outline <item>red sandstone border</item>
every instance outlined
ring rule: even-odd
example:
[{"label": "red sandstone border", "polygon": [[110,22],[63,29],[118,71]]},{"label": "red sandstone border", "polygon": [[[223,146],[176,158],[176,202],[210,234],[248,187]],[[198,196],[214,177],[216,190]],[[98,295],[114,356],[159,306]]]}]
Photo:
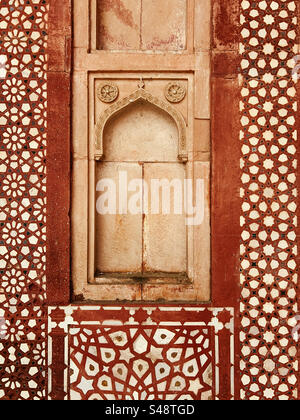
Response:
[{"label": "red sandstone border", "polygon": [[70,106],[71,92],[71,43],[72,27],[71,0],[49,0],[50,8],[49,12],[48,71],[48,118],[47,163],[47,235],[46,268],[48,305],[56,304],[63,305],[70,303],[70,199],[71,163],[71,110]]}]

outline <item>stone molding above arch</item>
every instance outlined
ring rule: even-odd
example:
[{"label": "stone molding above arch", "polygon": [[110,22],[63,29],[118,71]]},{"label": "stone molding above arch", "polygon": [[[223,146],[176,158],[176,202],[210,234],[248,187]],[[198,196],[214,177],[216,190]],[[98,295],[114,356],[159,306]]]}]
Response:
[{"label": "stone molding above arch", "polygon": [[103,144],[104,130],[108,122],[119,112],[123,110],[128,106],[140,100],[143,100],[161,109],[171,116],[176,123],[178,130],[178,159],[183,162],[188,161],[186,128],[186,123],[182,115],[172,106],[148,92],[144,89],[140,88],[130,95],[129,96],[118,101],[105,110],[98,120],[95,126],[95,160],[100,161],[103,157],[104,153]]}]

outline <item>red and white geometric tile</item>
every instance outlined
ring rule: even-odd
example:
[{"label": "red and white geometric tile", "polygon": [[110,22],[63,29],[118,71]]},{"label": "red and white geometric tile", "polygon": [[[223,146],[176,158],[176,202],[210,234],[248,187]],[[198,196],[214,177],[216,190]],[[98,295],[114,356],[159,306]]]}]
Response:
[{"label": "red and white geometric tile", "polygon": [[[65,360],[65,398],[77,400],[188,400],[206,400],[217,398],[220,392],[220,376],[221,354],[228,358],[227,375],[223,375],[224,368],[222,368],[222,381],[228,380],[230,398],[234,398],[234,322],[233,309],[215,309],[192,306],[181,307],[157,306],[132,306],[124,307],[112,306],[86,307],[49,308],[49,378],[54,378],[55,354],[52,350],[52,335],[63,337]],[[51,380],[49,386],[49,394],[53,393]]]}]

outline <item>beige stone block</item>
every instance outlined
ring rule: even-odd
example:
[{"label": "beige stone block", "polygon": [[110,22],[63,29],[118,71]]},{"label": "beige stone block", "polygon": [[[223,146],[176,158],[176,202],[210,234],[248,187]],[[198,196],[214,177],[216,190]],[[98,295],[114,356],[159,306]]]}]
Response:
[{"label": "beige stone block", "polygon": [[73,48],[83,48],[87,49],[89,45],[89,28],[88,5],[88,1],[84,0],[73,0],[73,20],[74,24],[73,41]]},{"label": "beige stone block", "polygon": [[72,234],[71,238],[72,252],[72,273],[74,293],[76,295],[80,295],[87,281],[88,242],[88,181],[88,162],[84,160],[75,160],[73,164],[72,191],[72,209],[71,220]]},{"label": "beige stone block", "polygon": [[[156,193],[155,189],[151,188],[150,208],[152,211],[145,215],[144,228],[144,258],[144,268],[146,272],[156,272],[179,273],[186,272],[187,266],[187,234],[183,209],[183,183],[185,176],[185,165],[179,163],[175,164],[145,164],[144,174],[148,187],[154,179],[171,181],[166,184],[166,189],[159,189],[159,197]],[[174,214],[174,207],[175,199],[177,199],[182,196],[181,205],[177,207],[181,214]],[[178,183],[178,187],[172,188],[170,182],[174,182]],[[154,214],[153,208],[158,210],[160,214]],[[156,202],[161,207],[156,207]]]},{"label": "beige stone block", "polygon": [[95,301],[95,302],[104,301],[138,301],[142,299],[141,290],[141,285],[129,285],[124,284],[124,285],[90,285],[86,287],[83,291],[84,296],[86,300]]},{"label": "beige stone block", "polygon": [[209,301],[211,296],[210,283],[211,252],[211,246],[210,215],[210,162],[194,162],[194,179],[202,179],[204,182],[204,217],[203,222],[199,225],[194,226],[194,243],[193,252],[194,256],[193,269],[194,285],[197,292],[197,300],[202,301]]},{"label": "beige stone block", "polygon": [[142,285],[142,294],[143,300],[148,301],[155,301],[159,302],[166,301],[180,302],[184,302],[189,301],[187,302],[197,301],[197,292],[193,286],[178,285],[174,284],[175,285],[164,285],[159,287],[155,285]]},{"label": "beige stone block", "polygon": [[109,51],[101,50],[94,54],[87,54],[85,50],[81,48],[76,48],[74,51],[74,69],[79,70],[85,69],[91,72],[116,72],[117,69],[121,69],[125,72],[138,72],[138,73],[151,71],[172,72],[185,72],[194,71],[195,67],[195,58],[194,54],[149,54],[148,52],[142,55],[140,52],[130,52],[128,56],[124,51],[120,54]]},{"label": "beige stone block", "polygon": [[211,62],[211,57],[209,52],[199,52],[196,57],[195,85],[195,118],[202,119],[210,119],[211,109],[211,101],[210,97],[211,93],[210,86]]},{"label": "beige stone block", "polygon": [[198,160],[196,156],[199,156],[199,152],[210,152],[211,144],[211,121],[209,120],[203,120],[195,119],[194,122],[194,144],[193,148],[194,154],[194,160]]},{"label": "beige stone block", "polygon": [[195,0],[195,25],[194,36],[195,50],[197,51],[210,50],[211,36],[211,0]]},{"label": "beige stone block", "polygon": [[104,159],[107,161],[178,161],[178,131],[176,123],[166,112],[151,104],[144,102],[135,103],[128,107],[111,120],[106,124],[104,135]]},{"label": "beige stone block", "polygon": [[210,161],[211,157],[210,152],[203,152],[199,151],[201,152],[190,152],[188,153],[189,159],[190,161],[199,162],[206,162]]},{"label": "beige stone block", "polygon": [[142,7],[142,50],[155,50],[180,51],[186,49],[186,32],[187,10],[187,4],[186,0],[143,0]]},{"label": "beige stone block", "polygon": [[141,0],[98,0],[98,23],[97,27],[98,39],[98,49],[111,50],[140,50],[140,32]]},{"label": "beige stone block", "polygon": [[188,241],[189,247],[188,254],[188,273],[190,284],[182,284],[174,279],[167,284],[162,284],[159,282],[143,285],[142,294],[144,300],[155,301],[186,301],[209,302],[211,297],[210,269],[211,265],[211,261],[210,254],[211,250],[210,246],[210,164],[206,161],[187,164],[187,177],[194,179],[194,196],[195,198],[196,180],[199,179],[204,181],[204,192],[203,201],[204,217],[200,224],[188,227]]},{"label": "beige stone block", "polygon": [[73,141],[73,145],[74,159],[81,158],[87,158],[88,154],[88,142],[82,139],[87,139],[88,131],[88,123],[89,115],[88,111],[87,94],[88,81],[86,72],[74,72],[73,77],[73,89],[72,102],[73,110],[72,119]]},{"label": "beige stone block", "polygon": [[[142,271],[142,225],[143,221],[142,214],[131,214],[124,206],[122,212],[128,214],[108,214],[102,215],[98,213],[99,207],[96,209],[95,238],[95,251],[96,271],[107,273],[112,273],[116,272],[123,273],[138,273]],[[121,201],[128,203],[128,199],[118,200],[122,189],[123,195],[127,188],[127,182],[125,189],[119,186],[119,172],[125,172],[129,183],[133,179],[142,179],[142,169],[139,164],[113,163],[103,163],[101,162],[97,164],[96,173],[96,188],[99,181],[109,179],[116,184],[116,190],[111,191],[111,197],[117,197],[115,213],[120,213]],[[103,192],[96,191],[96,206],[99,205],[99,199],[106,193],[107,189]]]}]

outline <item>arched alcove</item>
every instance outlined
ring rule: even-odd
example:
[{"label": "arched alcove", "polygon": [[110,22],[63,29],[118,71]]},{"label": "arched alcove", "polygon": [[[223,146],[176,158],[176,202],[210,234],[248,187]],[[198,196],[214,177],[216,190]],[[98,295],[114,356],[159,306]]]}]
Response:
[{"label": "arched alcove", "polygon": [[130,104],[112,117],[106,124],[103,135],[103,141],[104,161],[161,161],[178,161],[178,129],[175,121],[170,115],[160,108],[142,99],[139,100]]},{"label": "arched alcove", "polygon": [[[164,118],[160,118],[161,123],[164,119],[163,127],[166,127],[166,124],[172,125],[177,127],[177,139],[178,143],[177,154],[178,159],[182,161],[187,161],[186,130],[186,124],[184,119],[180,113],[173,107],[167,103],[155,97],[143,89],[139,89],[131,95],[118,101],[107,109],[98,119],[95,129],[95,159],[98,160],[103,159],[104,149],[104,131],[106,130],[106,126],[112,122],[120,114],[124,116],[124,112],[132,114],[132,110],[133,106],[146,110],[152,112],[153,117],[155,113],[154,121],[158,119],[158,115],[163,116],[164,114]],[[134,115],[138,115],[136,111]],[[164,144],[160,146],[163,148]],[[158,136],[156,133],[156,139]]]},{"label": "arched alcove", "polygon": [[[131,279],[136,277],[146,279],[151,276],[157,278],[169,275],[177,276],[187,272],[187,232],[183,209],[181,214],[174,214],[175,195],[180,196],[183,205],[183,189],[186,169],[183,161],[179,159],[184,149],[182,139],[186,137],[182,118],[165,103],[154,98],[141,89],[133,99],[120,101],[109,109],[101,119],[102,123],[97,125],[98,141],[102,154],[102,159],[96,163],[95,175],[96,179],[96,200],[98,204],[105,193],[104,188],[99,186],[102,180],[110,180],[113,186],[110,192],[116,196],[113,198],[116,214],[101,214],[96,205],[95,242],[95,261],[96,277],[111,275]],[[152,214],[151,209],[153,200],[151,187],[152,179],[171,183],[170,191],[165,193],[170,202],[170,214]],[[130,205],[133,196],[141,192],[137,203],[140,208],[133,214]],[[132,190],[130,182],[141,181],[141,187],[136,186],[136,190]],[[162,209],[163,186],[158,192],[160,205]],[[171,184],[175,180],[177,190]],[[122,204],[119,196],[123,197]]]}]

